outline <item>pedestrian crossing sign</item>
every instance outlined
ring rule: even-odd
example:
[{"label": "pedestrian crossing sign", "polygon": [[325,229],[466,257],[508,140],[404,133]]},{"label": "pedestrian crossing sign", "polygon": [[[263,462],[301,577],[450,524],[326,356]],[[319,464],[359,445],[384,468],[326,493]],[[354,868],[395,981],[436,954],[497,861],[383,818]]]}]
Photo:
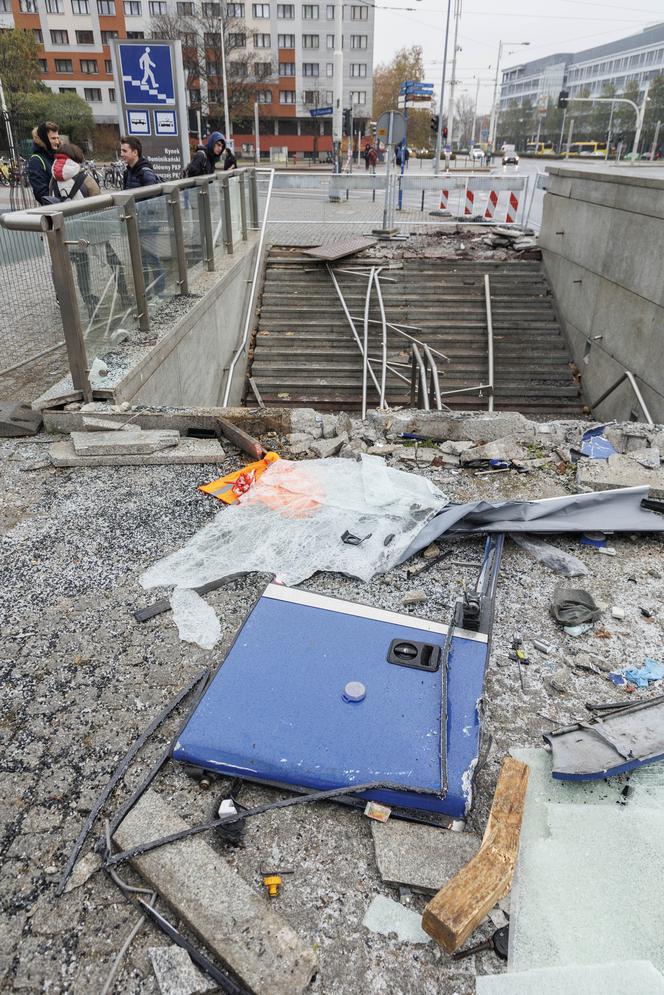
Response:
[{"label": "pedestrian crossing sign", "polygon": [[170,45],[146,42],[145,44],[119,44],[118,49],[125,105],[151,105],[162,106],[175,104],[175,90]]}]

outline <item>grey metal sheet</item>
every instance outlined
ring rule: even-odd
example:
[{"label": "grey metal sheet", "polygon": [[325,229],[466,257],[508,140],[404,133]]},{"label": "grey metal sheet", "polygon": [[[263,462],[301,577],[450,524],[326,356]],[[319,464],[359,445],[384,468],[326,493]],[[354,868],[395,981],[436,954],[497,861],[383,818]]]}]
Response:
[{"label": "grey metal sheet", "polygon": [[324,261],[333,261],[354,254],[371,247],[377,244],[377,240],[363,237],[356,237],[343,240],[326,243],[316,247],[303,250],[303,254]]}]

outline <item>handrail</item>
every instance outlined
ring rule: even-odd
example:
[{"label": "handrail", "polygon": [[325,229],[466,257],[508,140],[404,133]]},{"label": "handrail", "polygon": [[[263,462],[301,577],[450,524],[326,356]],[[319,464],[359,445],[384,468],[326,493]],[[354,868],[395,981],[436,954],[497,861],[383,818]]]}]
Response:
[{"label": "handrail", "polygon": [[[329,264],[326,264],[326,268],[332,280],[352,332],[359,350],[362,354],[363,348],[362,343],[354,323],[355,321],[364,320],[357,317],[351,316],[335,275]],[[380,392],[380,387],[370,362],[367,359],[368,372],[372,379],[377,391]],[[373,323],[374,319],[369,319],[369,323]]]},{"label": "handrail", "polygon": [[363,359],[362,374],[362,390],[361,415],[363,422],[366,418],[367,406],[367,380],[368,358],[368,332],[371,291],[373,285],[375,274],[375,268],[372,267],[370,273],[367,285],[367,290],[365,299],[364,322],[364,329],[362,355]]},{"label": "handrail", "polygon": [[261,226],[249,298],[246,313],[242,340],[234,355],[229,367],[222,405],[227,407],[234,373],[236,365],[245,348],[249,335],[249,331],[253,315],[253,307],[262,259],[262,253],[266,230],[274,175],[274,170],[272,170],[268,187],[263,219]]},{"label": "handrail", "polygon": [[[425,365],[421,355],[417,344],[413,343],[411,349],[412,364],[411,369],[411,406],[417,398],[425,411],[430,411],[430,407]],[[419,392],[416,391],[416,370],[419,374]]]},{"label": "handrail", "polygon": [[644,416],[649,427],[653,427],[654,423],[636,382],[634,375],[628,370],[624,370],[622,375],[593,403],[589,405],[591,411],[601,403],[627,379],[632,389]]},{"label": "handrail", "polygon": [[488,412],[493,412],[494,408],[494,365],[493,332],[490,281],[489,275],[485,273],[484,278],[485,301],[487,324],[488,367],[488,385],[489,390],[488,407]]},{"label": "handrail", "polygon": [[373,281],[375,286],[378,299],[381,316],[382,328],[382,357],[381,376],[380,407],[382,409],[386,407],[385,398],[387,367],[387,328],[385,308],[379,281],[379,277],[382,267],[378,267],[374,272]]},{"label": "handrail", "polygon": [[431,376],[431,383],[437,410],[442,410],[442,405],[438,373],[437,368],[430,348],[425,342],[422,347],[427,361]]}]

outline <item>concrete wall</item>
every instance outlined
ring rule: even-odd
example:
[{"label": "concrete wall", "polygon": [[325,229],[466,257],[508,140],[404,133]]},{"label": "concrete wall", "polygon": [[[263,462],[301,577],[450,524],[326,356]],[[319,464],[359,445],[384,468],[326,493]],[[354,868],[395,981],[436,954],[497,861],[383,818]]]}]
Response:
[{"label": "concrete wall", "polygon": [[[234,255],[224,257],[219,266],[219,278],[205,294],[165,336],[143,360],[133,367],[115,389],[116,402],[128,401],[134,404],[163,405],[183,407],[214,407],[221,404],[228,368],[243,331],[258,246],[256,235],[249,242],[236,242]],[[230,403],[239,404],[243,387],[246,362],[244,357],[236,366]]]},{"label": "concrete wall", "polygon": [[[609,165],[592,170],[550,165],[540,238],[545,267],[553,289],[559,314],[576,363],[583,376],[584,399],[591,404],[627,369],[632,371],[654,420],[664,423],[664,177],[627,174]],[[593,411],[598,418],[627,420],[634,415],[643,420],[632,390],[626,382]]]}]

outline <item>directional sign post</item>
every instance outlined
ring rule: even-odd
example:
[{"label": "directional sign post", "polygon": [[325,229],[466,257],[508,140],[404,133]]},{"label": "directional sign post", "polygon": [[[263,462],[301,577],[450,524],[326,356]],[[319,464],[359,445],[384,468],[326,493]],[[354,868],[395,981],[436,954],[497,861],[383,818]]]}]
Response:
[{"label": "directional sign post", "polygon": [[178,179],[189,160],[188,127],[181,41],[116,39],[111,42],[120,132],[140,138],[144,154],[152,163],[156,173],[166,180]]},{"label": "directional sign post", "polygon": [[311,117],[318,117],[333,116],[333,109],[330,105],[329,107],[320,107],[313,109],[309,111]]}]

